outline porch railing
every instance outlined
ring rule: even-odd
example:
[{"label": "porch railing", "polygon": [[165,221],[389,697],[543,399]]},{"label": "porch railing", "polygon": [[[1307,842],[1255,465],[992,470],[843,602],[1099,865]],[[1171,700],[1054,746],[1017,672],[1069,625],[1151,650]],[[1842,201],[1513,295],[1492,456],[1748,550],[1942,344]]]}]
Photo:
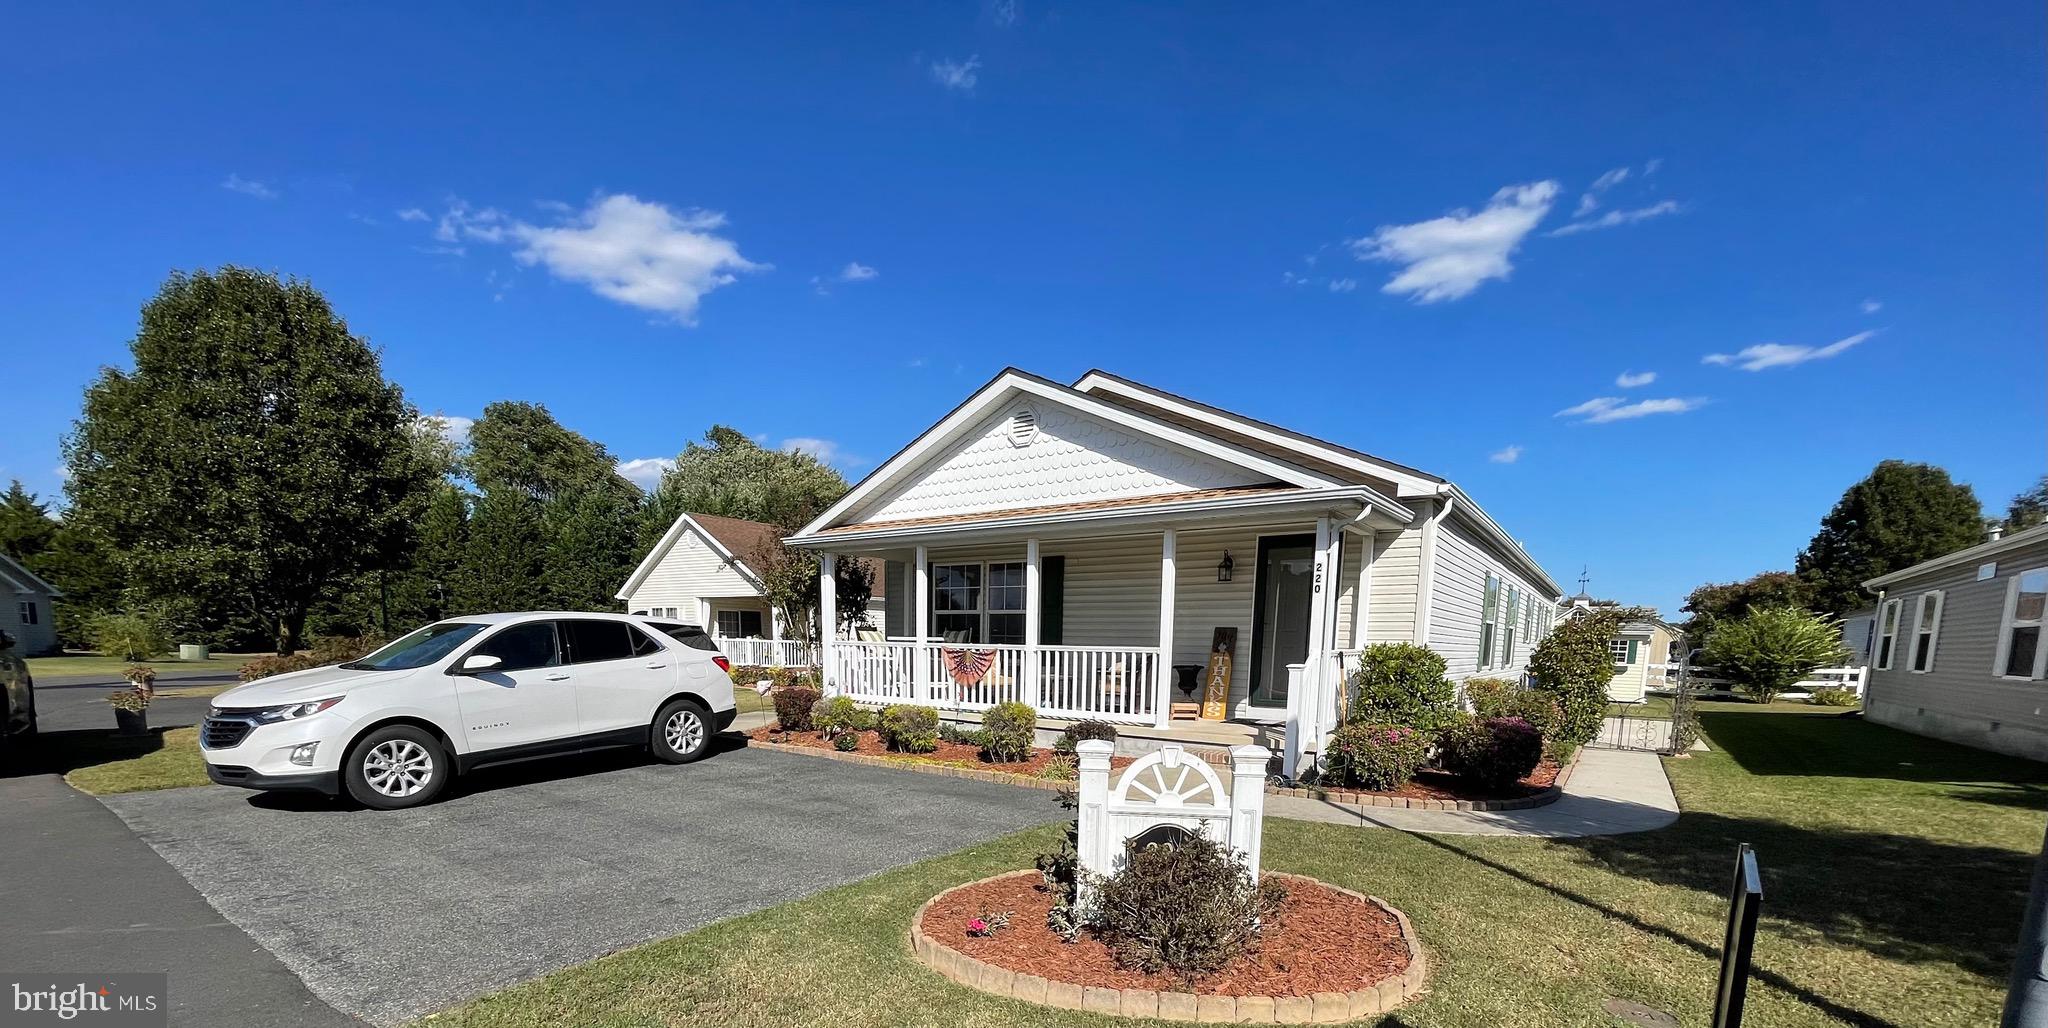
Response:
[{"label": "porch railing", "polygon": [[776,667],[793,666],[807,666],[815,663],[815,649],[795,640],[778,640],[751,638],[733,638],[721,637],[714,640],[722,654],[735,665],[770,666]]},{"label": "porch railing", "polygon": [[[1041,646],[1033,648],[1020,645],[927,643],[921,686],[913,672],[918,644],[906,641],[868,642],[834,642],[828,678],[836,692],[863,703],[915,703],[953,711],[982,711],[1000,702],[1015,701],[1033,706],[1041,716],[1148,724],[1154,722],[1160,649],[1156,647]],[[973,685],[958,680],[947,665],[948,652],[992,656],[992,663]]]}]

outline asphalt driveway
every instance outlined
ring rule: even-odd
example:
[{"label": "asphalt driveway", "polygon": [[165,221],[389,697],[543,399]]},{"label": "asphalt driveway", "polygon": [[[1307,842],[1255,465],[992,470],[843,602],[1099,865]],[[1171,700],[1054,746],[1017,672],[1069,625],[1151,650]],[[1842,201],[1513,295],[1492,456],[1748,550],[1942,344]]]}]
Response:
[{"label": "asphalt driveway", "polygon": [[690,766],[672,767],[625,755],[533,763],[478,775],[441,803],[387,814],[341,808],[311,797],[265,796],[214,787],[106,797],[106,803],[229,919],[259,941],[329,1004],[378,1024],[392,1024],[615,950],[774,905],[1061,816],[1052,793],[750,749],[732,749]]}]

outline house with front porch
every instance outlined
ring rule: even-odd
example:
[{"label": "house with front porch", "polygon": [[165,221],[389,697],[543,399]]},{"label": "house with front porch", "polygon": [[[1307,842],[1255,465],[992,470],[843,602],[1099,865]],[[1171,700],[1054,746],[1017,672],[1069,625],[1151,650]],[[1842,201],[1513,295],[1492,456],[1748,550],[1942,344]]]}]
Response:
[{"label": "house with front porch", "polygon": [[1445,657],[1453,678],[1520,676],[1536,640],[1552,625],[1560,591],[1554,580],[1462,489],[1438,476],[1096,370],[1069,386],[1013,369],[1003,371],[850,490],[839,502],[785,541],[821,554],[821,624],[836,625],[830,568],[837,559],[870,559],[883,566],[887,634],[879,640],[825,632],[820,653],[827,689],[870,704],[921,703],[967,720],[994,703],[1016,699],[1037,708],[1047,728],[1090,717],[1120,724],[1119,746],[1138,751],[1169,741],[1222,746],[1260,740],[1281,749],[1289,772],[1341,722],[1345,680],[1364,645],[1395,641],[1424,643]]}]

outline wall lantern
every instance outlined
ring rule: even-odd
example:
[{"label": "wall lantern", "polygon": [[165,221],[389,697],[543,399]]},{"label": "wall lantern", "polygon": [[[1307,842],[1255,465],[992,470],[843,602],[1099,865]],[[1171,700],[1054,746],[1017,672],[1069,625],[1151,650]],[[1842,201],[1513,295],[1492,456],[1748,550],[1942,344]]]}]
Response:
[{"label": "wall lantern", "polygon": [[1217,582],[1231,582],[1235,563],[1227,550],[1217,566]]}]

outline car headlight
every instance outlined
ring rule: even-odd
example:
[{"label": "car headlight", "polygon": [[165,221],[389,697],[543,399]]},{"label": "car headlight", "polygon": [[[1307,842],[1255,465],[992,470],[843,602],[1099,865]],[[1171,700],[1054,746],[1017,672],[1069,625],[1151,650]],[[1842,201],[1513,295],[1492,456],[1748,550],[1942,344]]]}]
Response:
[{"label": "car headlight", "polygon": [[246,712],[257,723],[267,724],[296,719],[312,715],[330,708],[340,702],[343,697],[333,697],[312,701],[262,708]]}]

